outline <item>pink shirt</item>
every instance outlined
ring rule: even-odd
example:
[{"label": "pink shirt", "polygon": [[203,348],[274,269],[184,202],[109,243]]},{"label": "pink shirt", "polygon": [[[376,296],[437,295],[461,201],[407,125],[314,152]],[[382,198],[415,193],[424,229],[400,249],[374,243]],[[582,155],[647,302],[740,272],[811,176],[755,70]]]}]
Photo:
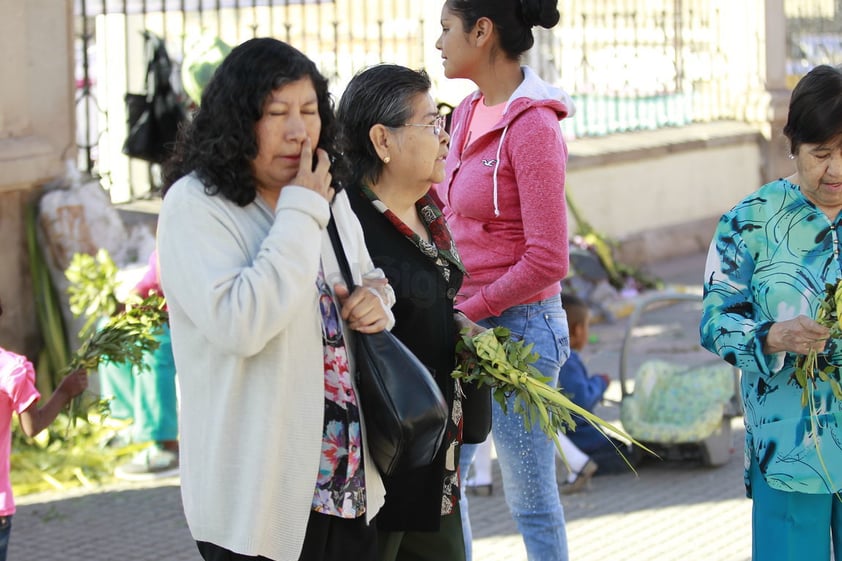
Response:
[{"label": "pink shirt", "polygon": [[506,102],[491,106],[485,105],[485,100],[483,95],[475,106],[470,119],[468,135],[466,137],[464,147],[466,147],[475,139],[492,130],[494,126],[502,117]]},{"label": "pink shirt", "polygon": [[19,414],[27,409],[41,397],[35,386],[35,373],[33,365],[24,357],[0,347],[0,516],[12,515],[15,511],[15,505],[9,476],[10,470],[11,436],[11,423],[13,412]]},{"label": "pink shirt", "polygon": [[148,266],[144,275],[134,288],[135,292],[144,298],[148,296],[153,292],[161,294],[160,279],[158,263],[158,257],[157,250],[153,250],[148,260]]}]

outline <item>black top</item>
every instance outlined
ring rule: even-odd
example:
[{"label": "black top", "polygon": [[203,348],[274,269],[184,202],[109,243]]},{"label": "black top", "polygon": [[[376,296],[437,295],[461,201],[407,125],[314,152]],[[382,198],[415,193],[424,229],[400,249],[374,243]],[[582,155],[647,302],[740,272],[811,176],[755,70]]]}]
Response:
[{"label": "black top", "polygon": [[[358,186],[350,186],[348,192],[351,206],[361,222],[368,250],[375,265],[383,270],[395,292],[396,302],[392,309],[396,322],[392,331],[431,371],[446,400],[449,410],[453,411],[455,384],[451,374],[455,366],[455,347],[458,331],[454,318],[453,302],[462,282],[463,274],[457,266],[447,262],[450,273],[447,281],[432,257],[423,254],[419,247],[398,230],[387,217],[376,208]],[[454,435],[446,434],[442,447],[431,465],[391,477],[383,477],[386,490],[386,502],[375,519],[379,529],[387,531],[438,531],[441,516],[446,454]],[[458,501],[458,490],[453,486],[454,499]],[[453,455],[452,462],[458,462],[458,455]]]}]

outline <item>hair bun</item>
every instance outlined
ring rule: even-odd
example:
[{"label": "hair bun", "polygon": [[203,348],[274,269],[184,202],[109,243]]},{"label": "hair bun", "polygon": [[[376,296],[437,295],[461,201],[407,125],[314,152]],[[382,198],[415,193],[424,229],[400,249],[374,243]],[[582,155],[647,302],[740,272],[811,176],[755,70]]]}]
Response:
[{"label": "hair bun", "polygon": [[539,25],[548,29],[554,27],[560,19],[560,15],[557,9],[557,0],[519,0],[524,21],[530,26],[534,26]]}]

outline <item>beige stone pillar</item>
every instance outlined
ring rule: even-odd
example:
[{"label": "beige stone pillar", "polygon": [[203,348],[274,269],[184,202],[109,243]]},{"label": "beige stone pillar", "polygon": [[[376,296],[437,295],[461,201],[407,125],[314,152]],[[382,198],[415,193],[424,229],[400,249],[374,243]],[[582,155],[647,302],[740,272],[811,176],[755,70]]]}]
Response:
[{"label": "beige stone pillar", "polygon": [[787,86],[786,79],[787,20],[783,0],[765,0],[765,85],[767,96],[766,124],[764,134],[767,141],[763,173],[764,181],[770,181],[780,177],[786,177],[794,172],[793,162],[788,158],[789,144],[782,132],[787,118],[789,101],[791,92]]},{"label": "beige stone pillar", "polygon": [[0,346],[26,354],[32,358],[39,345],[39,339],[34,307],[24,226],[24,208],[43,184],[63,174],[65,158],[75,158],[73,131],[75,105],[74,100],[73,61],[72,0],[0,0],[0,53],[0,74],[4,83],[0,93],[0,264],[0,298],[5,312],[0,319]]}]

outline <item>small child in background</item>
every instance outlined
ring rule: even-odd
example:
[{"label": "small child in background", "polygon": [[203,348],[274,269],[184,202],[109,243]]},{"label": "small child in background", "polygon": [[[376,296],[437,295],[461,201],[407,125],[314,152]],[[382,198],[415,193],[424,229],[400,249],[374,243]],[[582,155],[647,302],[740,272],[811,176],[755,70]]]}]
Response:
[{"label": "small child in background", "polygon": [[[13,413],[18,412],[21,428],[27,436],[33,437],[50,425],[72,398],[80,394],[87,388],[88,382],[87,372],[80,370],[72,373],[63,378],[54,392],[41,409],[36,405],[41,397],[35,386],[35,372],[32,363],[24,357],[0,347],[0,561],[5,561],[11,529],[11,520],[15,510],[15,506],[10,479],[11,425]],[[2,304],[0,304],[0,317],[2,314]]]},{"label": "small child in background", "polygon": [[[601,400],[610,382],[610,377],[606,374],[590,375],[579,354],[585,347],[588,341],[590,312],[586,303],[574,295],[562,293],[562,305],[567,315],[571,353],[569,358],[561,368],[558,383],[562,390],[574,403],[591,412]],[[627,461],[633,466],[630,445],[620,440],[606,437],[582,417],[574,415],[576,430],[566,433],[571,442],[590,458],[590,462],[598,467],[590,472],[595,475],[621,473],[629,469]]]}]

